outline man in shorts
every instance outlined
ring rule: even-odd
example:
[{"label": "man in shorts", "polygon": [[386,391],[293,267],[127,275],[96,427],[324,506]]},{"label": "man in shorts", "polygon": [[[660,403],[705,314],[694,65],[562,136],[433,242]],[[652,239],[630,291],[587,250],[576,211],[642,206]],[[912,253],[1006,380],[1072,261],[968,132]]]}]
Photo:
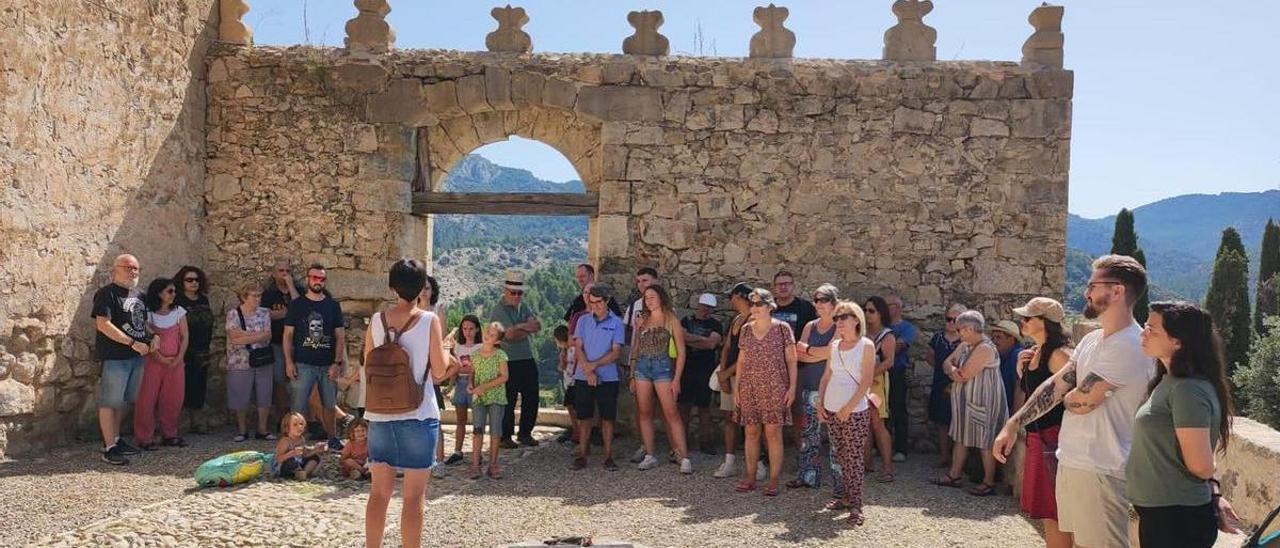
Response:
[{"label": "man in shorts", "polygon": [[699,298],[693,314],[684,318],[681,323],[685,331],[686,357],[685,369],[681,378],[681,391],[676,401],[684,424],[689,425],[693,409],[698,409],[700,447],[704,454],[715,455],[711,415],[712,392],[708,382],[719,362],[717,351],[722,340],[723,326],[713,315],[717,304],[716,296],[703,293]]},{"label": "man in shorts", "polygon": [[725,447],[725,460],[714,473],[714,477],[723,478],[735,475],[736,458],[735,454],[739,425],[733,422],[732,415],[735,403],[733,398],[739,349],[739,339],[742,327],[749,315],[749,304],[748,297],[754,289],[748,284],[740,282],[728,291],[731,308],[735,314],[725,335],[726,343],[722,346],[718,376],[720,408],[722,412],[723,431]]},{"label": "man in shorts", "polygon": [[607,285],[596,283],[588,288],[586,302],[589,313],[580,317],[574,327],[571,344],[574,348],[578,363],[574,376],[574,387],[577,424],[578,447],[571,469],[579,470],[587,466],[587,459],[590,452],[590,432],[598,416],[603,440],[604,468],[609,471],[618,471],[612,452],[613,430],[617,414],[617,402],[621,380],[617,363],[625,338],[625,327],[620,318],[609,309],[607,304],[612,292]]},{"label": "man in shorts", "polygon": [[147,329],[148,311],[136,289],[140,268],[137,258],[124,253],[113,260],[112,282],[94,293],[91,315],[95,322],[95,356],[102,361],[102,367],[98,398],[99,425],[103,441],[102,460],[112,465],[124,465],[130,463],[126,456],[138,454],[138,448],[124,441],[119,435],[121,424],[127,405],[135,401],[143,373],[143,356],[152,351],[151,336]]}]

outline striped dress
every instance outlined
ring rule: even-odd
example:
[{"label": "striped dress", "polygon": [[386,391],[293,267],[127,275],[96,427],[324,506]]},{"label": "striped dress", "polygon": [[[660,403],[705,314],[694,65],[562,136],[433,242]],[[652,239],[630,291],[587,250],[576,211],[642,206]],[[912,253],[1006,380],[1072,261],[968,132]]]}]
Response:
[{"label": "striped dress", "polygon": [[[976,376],[964,382],[953,385],[951,392],[951,402],[952,420],[949,431],[950,437],[961,446],[990,449],[998,433],[1008,418],[1008,411],[1000,368],[999,353],[990,339],[985,336],[978,346],[987,346],[991,357]],[[955,350],[958,364],[964,365],[976,346],[962,342]]]}]

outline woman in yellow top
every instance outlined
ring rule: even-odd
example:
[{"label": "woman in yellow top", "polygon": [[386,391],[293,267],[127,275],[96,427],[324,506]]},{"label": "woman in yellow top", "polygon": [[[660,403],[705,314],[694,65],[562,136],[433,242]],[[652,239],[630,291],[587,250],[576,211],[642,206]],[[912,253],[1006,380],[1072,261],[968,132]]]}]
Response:
[{"label": "woman in yellow top", "polygon": [[868,444],[867,449],[866,470],[871,471],[871,449],[873,445],[878,449],[883,465],[881,474],[877,478],[878,482],[886,483],[894,481],[894,468],[892,458],[892,441],[884,421],[888,416],[887,398],[889,383],[887,372],[893,366],[896,349],[896,338],[885,324],[884,319],[888,313],[887,301],[878,296],[871,296],[863,303],[866,319],[866,335],[873,340],[877,357],[872,386],[868,398],[875,411],[871,415],[871,422],[874,444]]}]

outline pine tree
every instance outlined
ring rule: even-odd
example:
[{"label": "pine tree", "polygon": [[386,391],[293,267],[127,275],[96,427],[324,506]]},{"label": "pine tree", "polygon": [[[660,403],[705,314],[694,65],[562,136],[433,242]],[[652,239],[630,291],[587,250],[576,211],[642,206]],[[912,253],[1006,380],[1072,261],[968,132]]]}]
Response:
[{"label": "pine tree", "polygon": [[[1145,254],[1138,245],[1135,227],[1135,219],[1133,213],[1124,207],[1117,215],[1113,234],[1111,252],[1113,254],[1124,255],[1132,257],[1145,267],[1146,265]],[[1136,320],[1141,324],[1145,324],[1148,316],[1149,298],[1149,291],[1139,295],[1133,311]]]},{"label": "pine tree", "polygon": [[1222,335],[1229,373],[1238,365],[1246,362],[1252,335],[1252,323],[1249,312],[1248,291],[1248,260],[1238,232],[1229,226],[1223,233],[1205,302],[1206,308],[1214,318]]},{"label": "pine tree", "polygon": [[1254,326],[1257,332],[1261,335],[1266,333],[1267,329],[1263,321],[1265,316],[1280,315],[1280,305],[1277,292],[1280,292],[1280,285],[1267,286],[1267,282],[1280,272],[1280,225],[1269,219],[1264,230],[1259,259],[1259,272],[1257,280],[1258,284],[1255,302]]}]

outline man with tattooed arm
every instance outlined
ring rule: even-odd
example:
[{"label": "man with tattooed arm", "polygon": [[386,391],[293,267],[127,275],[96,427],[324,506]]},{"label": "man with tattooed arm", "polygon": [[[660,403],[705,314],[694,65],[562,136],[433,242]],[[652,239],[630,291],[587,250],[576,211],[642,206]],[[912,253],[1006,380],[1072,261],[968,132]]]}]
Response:
[{"label": "man with tattooed arm", "polygon": [[1108,255],[1095,260],[1085,295],[1084,317],[1098,320],[1102,327],[1083,337],[1069,362],[1028,397],[1023,407],[1006,422],[993,447],[996,458],[1004,463],[1020,429],[1062,402],[1067,411],[1062,421],[1057,456],[1059,463],[1055,486],[1060,530],[1073,534],[1076,547],[1128,547],[1129,505],[1125,493],[1125,464],[1129,454],[1135,415],[1146,395],[1148,383],[1156,373],[1154,361],[1142,354],[1140,338],[1142,328],[1135,320],[1131,308],[1148,287],[1145,268],[1130,256]]}]

